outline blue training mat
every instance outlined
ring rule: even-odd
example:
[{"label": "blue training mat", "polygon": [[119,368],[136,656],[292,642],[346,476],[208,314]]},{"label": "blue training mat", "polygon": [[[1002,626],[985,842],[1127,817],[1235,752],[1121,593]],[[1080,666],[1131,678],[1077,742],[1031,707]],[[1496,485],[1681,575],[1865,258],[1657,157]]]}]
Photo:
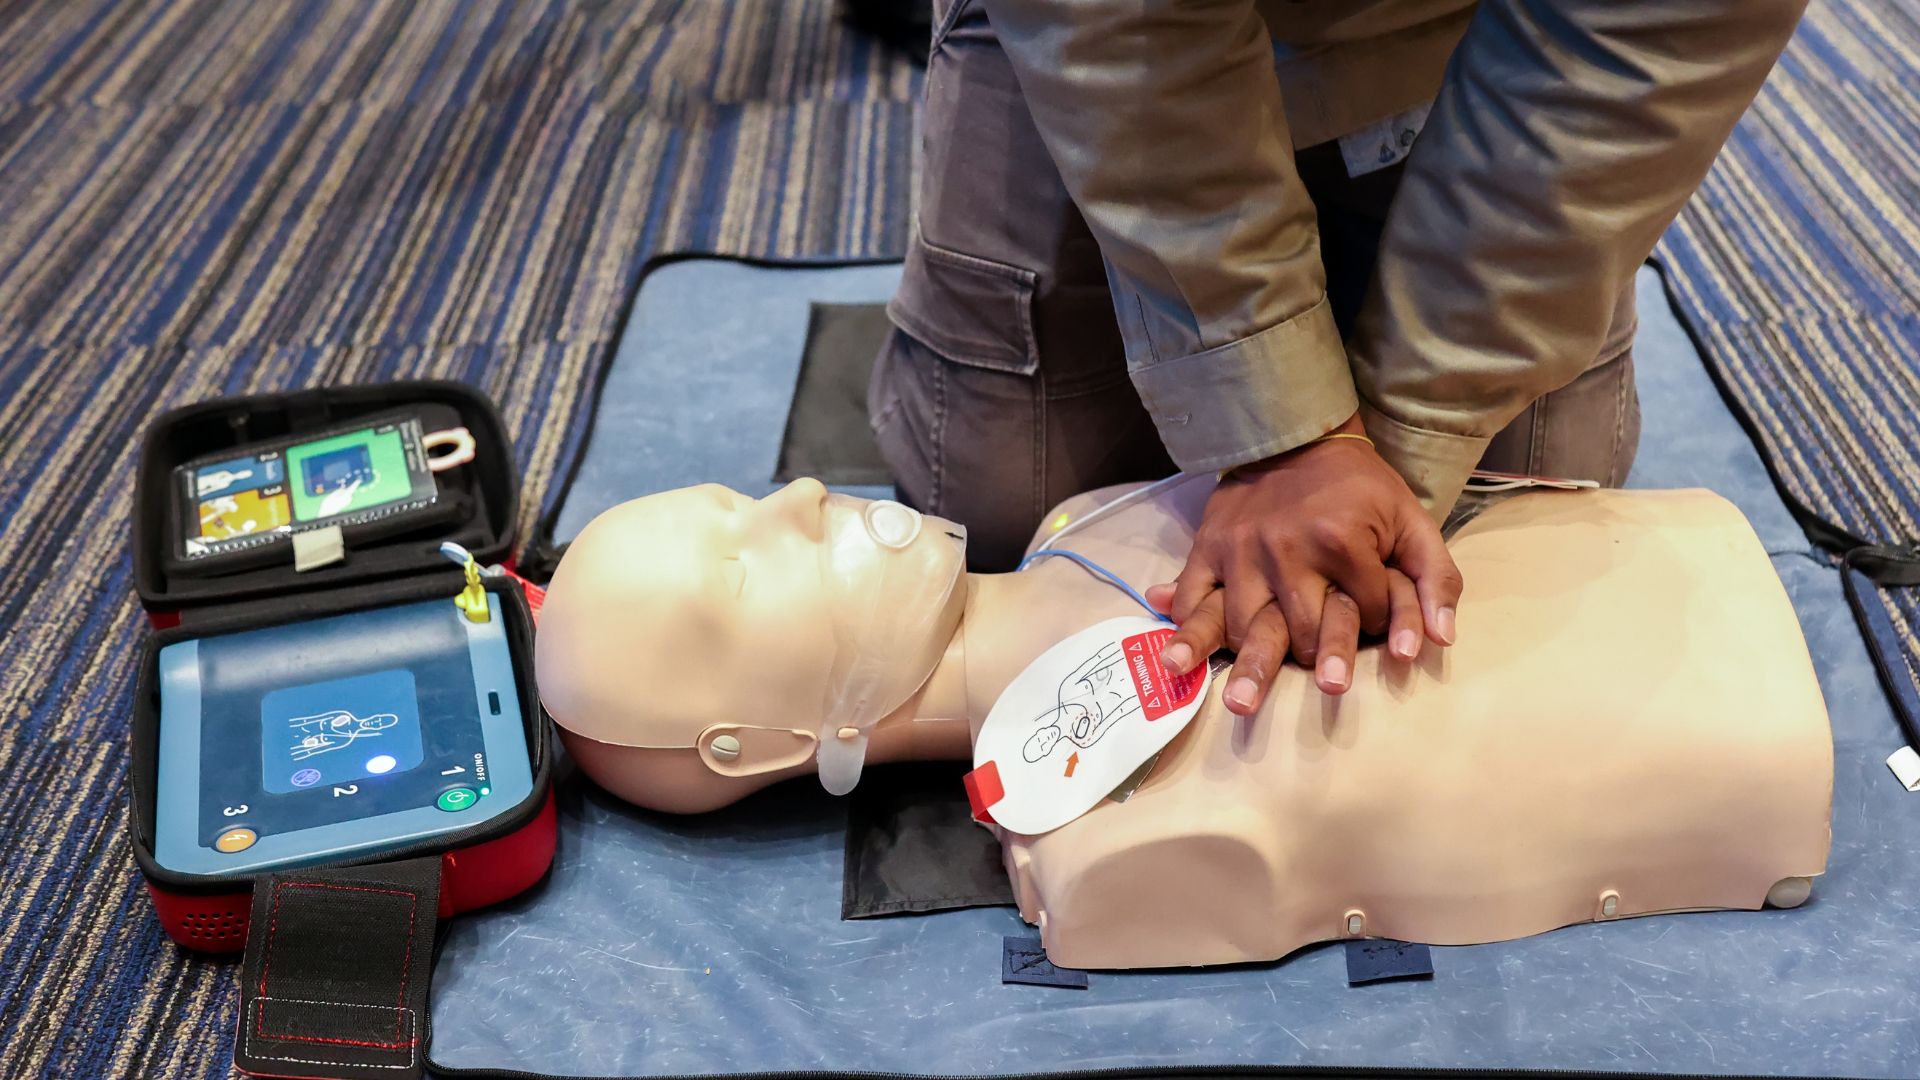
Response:
[{"label": "blue training mat", "polygon": [[1093,973],[1086,991],[1000,984],[1002,936],[1032,934],[1007,907],[848,923],[839,920],[843,808],[812,782],[791,783],[717,815],[680,820],[632,810],[568,772],[559,781],[562,843],[550,882],[509,906],[453,920],[434,983],[432,1058],[441,1065],[564,1075],[651,1075],[783,1070],[859,1070],[958,1075],[1157,1066],[1284,1065],[1632,1070],[1679,1073],[1920,1077],[1920,799],[1902,791],[1881,761],[1900,739],[1830,562],[1814,556],[1670,315],[1656,283],[1643,290],[1639,363],[1646,422],[1636,487],[1708,486],[1730,497],[1753,519],[1799,611],[1833,719],[1836,755],[1833,856],[1810,902],[1798,910],[1660,916],[1570,928],[1511,942],[1433,950],[1434,979],[1347,988],[1343,950],[1318,946],[1273,964],[1154,973]]},{"label": "blue training mat", "polygon": [[[713,481],[756,498],[781,486],[772,479],[806,342],[812,303],[883,303],[892,295],[901,274],[898,263],[850,267],[771,267],[718,258],[677,261],[655,268],[645,280],[600,393],[591,437],[556,518],[552,541],[569,542],[596,515],[622,501],[659,491]],[[891,488],[842,487],[838,489],[867,498],[892,497]]]}]

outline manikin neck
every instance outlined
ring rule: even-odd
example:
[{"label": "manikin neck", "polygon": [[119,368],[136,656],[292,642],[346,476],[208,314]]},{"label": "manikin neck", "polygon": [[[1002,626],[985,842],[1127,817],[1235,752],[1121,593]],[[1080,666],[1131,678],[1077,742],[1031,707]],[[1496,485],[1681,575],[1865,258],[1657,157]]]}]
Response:
[{"label": "manikin neck", "polygon": [[1049,560],[1020,573],[968,575],[962,583],[967,593],[961,622],[948,647],[919,692],[874,728],[868,759],[878,761],[970,758],[972,736],[1007,685],[1039,654],[1077,630],[1114,616],[1140,613],[1140,608],[1118,590],[1065,560]]}]

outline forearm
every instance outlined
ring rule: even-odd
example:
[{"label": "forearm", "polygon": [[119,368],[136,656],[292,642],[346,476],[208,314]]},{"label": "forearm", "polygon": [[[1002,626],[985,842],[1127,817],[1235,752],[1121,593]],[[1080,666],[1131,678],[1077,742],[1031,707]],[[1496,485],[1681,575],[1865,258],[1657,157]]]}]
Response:
[{"label": "forearm", "polygon": [[1357,406],[1343,348],[1328,309],[1313,206],[1299,182],[1265,26],[1248,0],[983,0],[1015,71],[1030,112],[1071,195],[1101,245],[1136,386],[1177,463],[1191,470],[1223,468],[1290,449],[1337,424]]},{"label": "forearm", "polygon": [[1790,36],[1803,0],[1675,0],[1627,5],[1598,0],[1568,0],[1550,6],[1513,0],[1484,0],[1463,41],[1403,178],[1380,250],[1374,284],[1349,346],[1369,433],[1434,514],[1445,514],[1490,438],[1537,398],[1572,381],[1598,360],[1616,300],[1704,174]]}]

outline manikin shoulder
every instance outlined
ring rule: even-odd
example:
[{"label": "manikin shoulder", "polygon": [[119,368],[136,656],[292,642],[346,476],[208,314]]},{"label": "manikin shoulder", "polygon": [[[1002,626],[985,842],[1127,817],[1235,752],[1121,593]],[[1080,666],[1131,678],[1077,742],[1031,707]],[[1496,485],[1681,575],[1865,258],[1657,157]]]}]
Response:
[{"label": "manikin shoulder", "polygon": [[1145,531],[1170,531],[1190,537],[1207,497],[1217,484],[1213,475],[1180,474],[1152,483],[1137,482],[1103,487],[1069,497],[1049,510],[1040,523],[1026,549],[1030,552],[1056,543],[1082,550],[1085,543],[1094,538],[1136,536]]}]

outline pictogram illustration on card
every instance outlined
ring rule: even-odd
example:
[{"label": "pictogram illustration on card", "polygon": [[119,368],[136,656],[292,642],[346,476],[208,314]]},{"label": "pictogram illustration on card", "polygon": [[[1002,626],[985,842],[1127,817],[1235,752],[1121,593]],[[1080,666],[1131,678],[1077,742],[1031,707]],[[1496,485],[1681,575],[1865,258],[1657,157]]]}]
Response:
[{"label": "pictogram illustration on card", "polygon": [[1211,675],[1206,664],[1177,678],[1165,671],[1159,655],[1174,632],[1167,624],[1140,616],[1111,619],[1074,634],[1046,651],[1010,683],[991,709],[975,743],[974,770],[966,780],[975,815],[1018,833],[1032,835],[1050,831],[1090,810],[1179,733],[1198,711]]}]

